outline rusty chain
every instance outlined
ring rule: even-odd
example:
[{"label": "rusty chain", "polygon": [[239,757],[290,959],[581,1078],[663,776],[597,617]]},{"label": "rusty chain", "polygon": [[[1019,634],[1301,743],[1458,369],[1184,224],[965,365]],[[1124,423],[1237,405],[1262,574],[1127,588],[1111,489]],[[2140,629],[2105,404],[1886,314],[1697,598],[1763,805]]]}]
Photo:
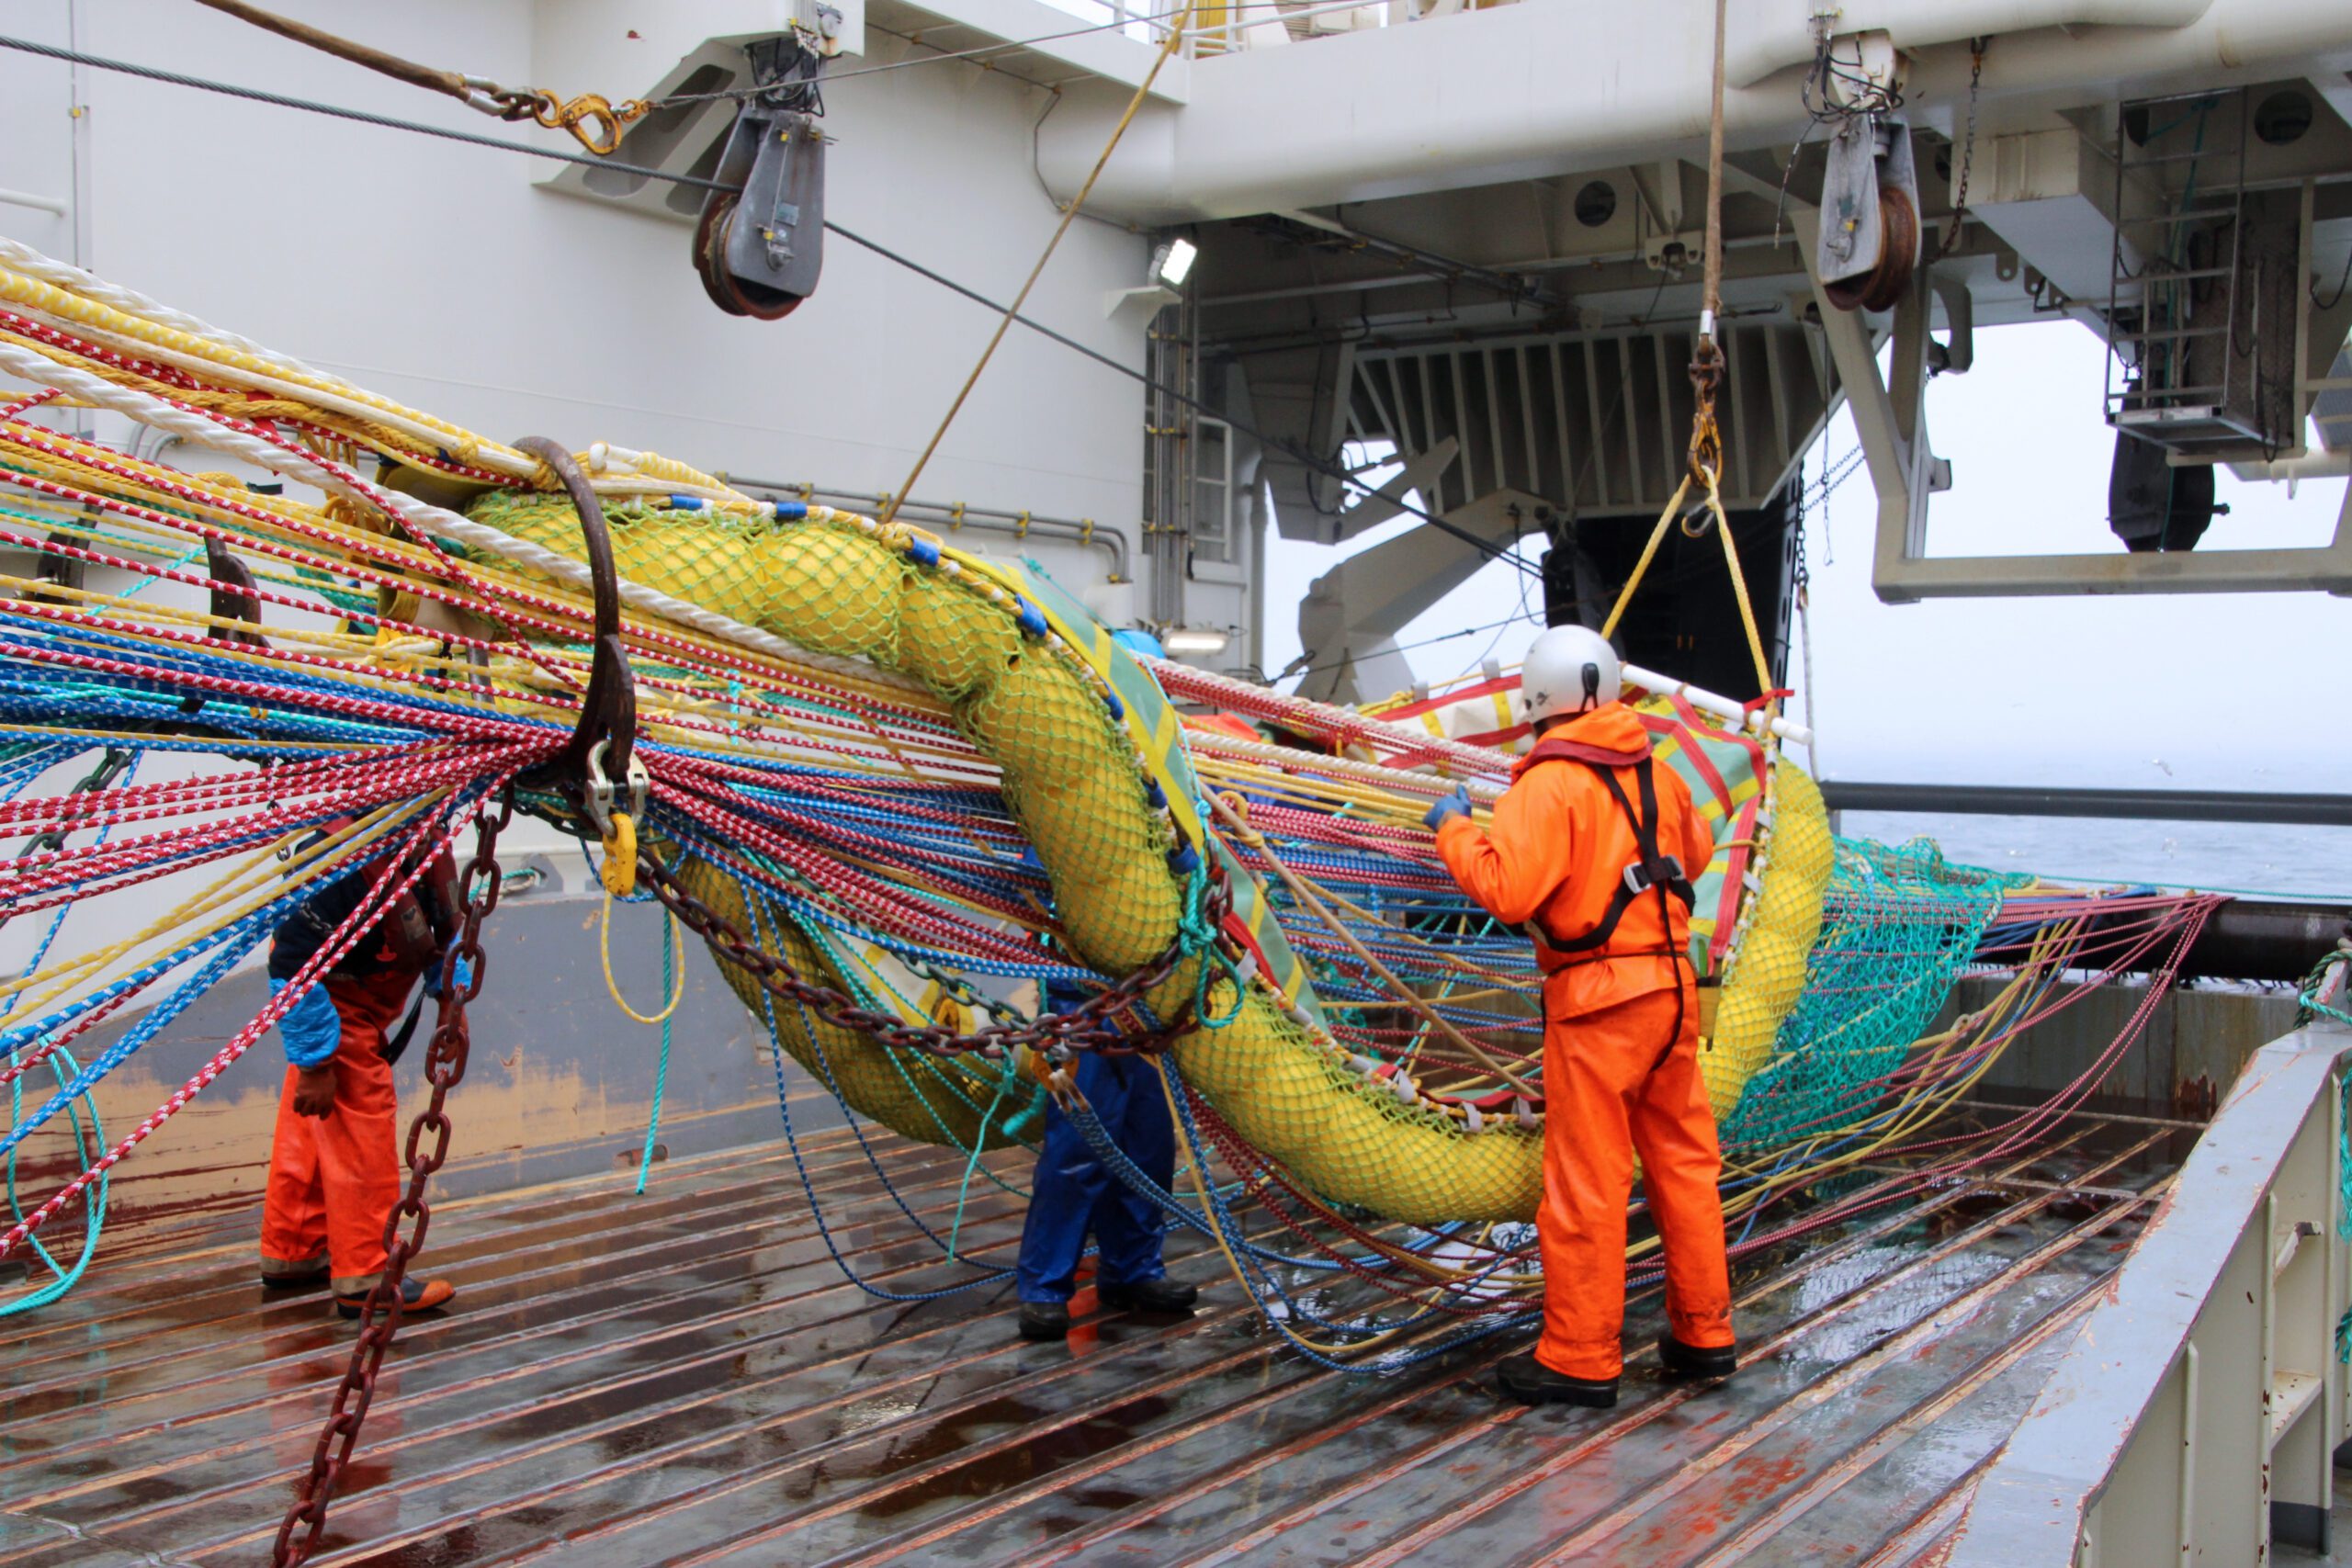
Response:
[{"label": "rusty chain", "polygon": [[[380,1367],[401,1321],[406,1268],[422,1251],[431,1215],[424,1190],[447,1157],[452,1129],[445,1097],[464,1076],[471,1039],[465,1009],[481,991],[488,969],[480,930],[498,901],[502,883],[495,842],[514,811],[514,793],[507,789],[494,815],[486,806],[478,812],[476,851],[463,876],[461,929],[449,948],[436,1025],[424,1059],[431,1100],[411,1122],[405,1151],[412,1176],[406,1191],[387,1220],[385,1271],[365,1302],[350,1360],[315,1447],[309,1478],[281,1522],[272,1552],[273,1568],[298,1568],[318,1546],[331,1502],[348,1463],[373,1398]],[[967,1035],[937,1024],[917,1025],[865,1008],[841,989],[805,977],[786,958],[762,950],[752,938],[690,892],[650,853],[639,853],[639,874],[661,902],[712,946],[715,956],[755,976],[763,987],[841,1028],[872,1037],[886,1046],[947,1054],[978,1051],[997,1056],[1023,1046],[1059,1061],[1073,1048],[1116,1054],[1157,1052],[1193,1026],[1192,998],[1157,1024],[1140,1011],[1145,997],[1196,953],[1182,931],[1157,958],[1067,1013],[1041,1015],[1025,1024],[997,1022]],[[1232,892],[1223,869],[1212,860],[1200,911],[1210,930],[1223,928]],[[469,968],[465,986],[454,983],[458,961]]]},{"label": "rusty chain", "polygon": [[1976,136],[1978,106],[1983,68],[1990,37],[1980,37],[1970,39],[1972,63],[1965,137],[1952,192],[1949,226],[1939,249],[1940,254],[1949,254],[1957,250],[1966,209],[1966,200]]},{"label": "rusty chain", "polygon": [[[387,1258],[382,1276],[363,1304],[358,1335],[331,1412],[318,1437],[308,1481],[282,1520],[273,1549],[272,1568],[295,1568],[316,1549],[331,1503],[370,1406],[381,1364],[401,1321],[404,1270],[423,1247],[432,1211],[424,1194],[429,1179],[447,1156],[452,1127],[445,1104],[447,1092],[465,1076],[470,1041],[467,1005],[481,991],[487,961],[480,938],[481,924],[498,903],[502,883],[495,841],[513,816],[514,795],[505,791],[493,816],[486,802],[478,811],[476,851],[462,877],[462,923],[446,955],[436,1025],[425,1055],[424,1074],[432,1090],[427,1107],[412,1121],[404,1150],[411,1175],[406,1191],[386,1222]],[[459,962],[468,967],[465,985],[456,984]]]},{"label": "rusty chain", "polygon": [[[714,956],[750,974],[766,989],[842,1029],[869,1036],[886,1046],[946,1055],[978,1051],[997,1055],[1022,1046],[1039,1051],[1089,1049],[1114,1055],[1156,1053],[1193,1026],[1190,998],[1165,1021],[1148,1024],[1135,1011],[1147,994],[1166,981],[1191,953],[1181,933],[1158,957],[1067,1013],[1042,1013],[1026,1025],[997,1022],[967,1034],[939,1024],[910,1024],[896,1015],[871,1011],[840,988],[807,977],[779,954],[763,950],[752,938],[690,892],[651,853],[639,854],[639,877],[669,910],[712,946]],[[1231,893],[1219,869],[1211,873],[1204,913],[1212,926],[1222,927]],[[1116,1020],[1132,1016],[1142,1027],[1132,1032],[1119,1029]]]}]

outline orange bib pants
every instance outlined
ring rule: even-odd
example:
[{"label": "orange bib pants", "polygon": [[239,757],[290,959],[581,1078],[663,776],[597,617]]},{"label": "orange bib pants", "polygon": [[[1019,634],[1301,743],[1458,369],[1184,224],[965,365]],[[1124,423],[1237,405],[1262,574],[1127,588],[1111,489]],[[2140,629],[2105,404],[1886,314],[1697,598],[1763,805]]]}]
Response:
[{"label": "orange bib pants", "polygon": [[1541,1363],[1568,1377],[1603,1381],[1620,1375],[1625,1295],[1628,1204],[1638,1152],[1645,1197],[1665,1247],[1668,1315],[1674,1337],[1697,1348],[1733,1345],[1726,1249],[1719,1192],[1720,1155],[1713,1115],[1697,1065],[1699,1010],[1695,986],[1683,982],[1681,1031],[1675,1035],[1676,990],[1656,990],[1595,1011],[1564,1019],[1548,1010],[1544,1041],[1545,1144],[1538,1235],[1545,1282],[1544,1326],[1534,1354]]},{"label": "orange bib pants", "polygon": [[[1685,953],[1690,937],[1685,908],[1668,893],[1640,897],[1611,915],[1624,868],[1645,853],[1629,819],[1646,762],[1656,795],[1655,851],[1674,855],[1694,878],[1714,854],[1713,838],[1677,773],[1652,761],[1648,733],[1634,711],[1614,701],[1554,727],[1516,769],[1484,833],[1463,813],[1439,824],[1435,848],[1459,885],[1503,924],[1545,931],[1544,1046],[1545,1149],[1538,1235],[1545,1279],[1545,1326],[1534,1355],[1562,1375],[1601,1382],[1620,1373],[1628,1202],[1637,1150],[1646,1195],[1666,1250],[1668,1313],[1675,1337],[1695,1348],[1731,1346],[1728,1274],[1719,1193],[1720,1156],[1711,1105],[1697,1069],[1698,998]],[[1546,758],[1556,741],[1575,750],[1568,757]],[[1570,949],[1577,941],[1599,945],[1589,957]]]},{"label": "orange bib pants", "polygon": [[385,1226],[402,1189],[392,1066],[380,1055],[388,1031],[396,1021],[416,976],[395,970],[363,978],[330,975],[324,983],[341,1022],[340,1041],[331,1062],[337,1083],[334,1111],[321,1119],[298,1115],[290,1104],[298,1069],[288,1066],[281,1090],[266,1192],[260,1250],[263,1273],[300,1276],[313,1270],[323,1254],[337,1294],[356,1296],[374,1288],[386,1264]]}]

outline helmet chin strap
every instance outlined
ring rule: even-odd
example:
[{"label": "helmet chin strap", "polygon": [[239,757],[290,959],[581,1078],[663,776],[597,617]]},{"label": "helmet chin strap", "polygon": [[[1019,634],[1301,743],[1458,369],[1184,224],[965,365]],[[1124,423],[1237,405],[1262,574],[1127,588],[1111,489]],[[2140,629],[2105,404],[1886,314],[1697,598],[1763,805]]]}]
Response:
[{"label": "helmet chin strap", "polygon": [[1600,668],[1596,663],[1588,662],[1582,666],[1583,698],[1578,713],[1593,712],[1599,705]]}]

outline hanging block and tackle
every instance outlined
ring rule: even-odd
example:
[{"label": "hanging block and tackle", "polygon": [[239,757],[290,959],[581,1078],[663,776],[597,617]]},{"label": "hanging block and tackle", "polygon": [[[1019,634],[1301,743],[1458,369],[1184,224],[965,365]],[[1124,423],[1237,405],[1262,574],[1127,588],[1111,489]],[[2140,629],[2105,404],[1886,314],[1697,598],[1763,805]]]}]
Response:
[{"label": "hanging block and tackle", "polygon": [[746,49],[758,91],[743,101],[722,151],[715,177],[729,187],[707,195],[696,224],[694,262],[709,299],[728,313],[772,321],[788,314],[817,288],[822,256],[825,140],[819,123],[823,108],[819,79],[839,43],[840,13],[830,6],[819,6],[817,28],[755,41]]}]

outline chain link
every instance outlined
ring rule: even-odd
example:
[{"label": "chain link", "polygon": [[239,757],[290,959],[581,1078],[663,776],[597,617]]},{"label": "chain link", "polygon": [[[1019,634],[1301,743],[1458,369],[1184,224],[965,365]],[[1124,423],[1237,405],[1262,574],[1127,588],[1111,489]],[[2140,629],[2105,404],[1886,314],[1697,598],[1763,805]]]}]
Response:
[{"label": "chain link", "polygon": [[618,149],[626,130],[652,110],[653,104],[639,99],[626,99],[616,106],[601,94],[587,93],[564,101],[544,89],[501,89],[490,94],[499,118],[510,121],[532,120],[547,129],[569,130],[587,152],[606,157]]},{"label": "chain link", "polygon": [[1965,137],[1961,160],[1952,189],[1952,206],[1948,228],[1939,249],[1941,254],[1950,254],[1956,249],[1962,229],[1976,132],[1980,83],[1989,36],[1971,39],[1972,65]]},{"label": "chain link", "polygon": [[[439,1014],[424,1061],[430,1102],[411,1122],[405,1150],[411,1182],[386,1225],[386,1269],[363,1305],[360,1329],[342,1383],[317,1441],[309,1481],[283,1519],[273,1551],[273,1568],[297,1568],[316,1548],[334,1491],[347,1465],[372,1400],[380,1366],[401,1322],[406,1268],[422,1250],[432,1213],[424,1190],[447,1156],[452,1126],[445,1097],[464,1077],[470,1042],[466,1009],[481,990],[488,968],[480,929],[497,903],[503,882],[494,851],[498,835],[511,819],[514,801],[508,791],[494,817],[486,810],[478,818],[476,852],[460,880],[462,923],[446,961]],[[756,976],[763,987],[838,1027],[869,1036],[887,1046],[952,1055],[975,1051],[1000,1057],[1018,1046],[1051,1053],[1087,1049],[1116,1054],[1158,1052],[1193,1026],[1191,998],[1165,1023],[1148,1024],[1137,1011],[1145,997],[1195,954],[1182,934],[1158,958],[1066,1014],[1044,1014],[1024,1024],[1007,1024],[1002,1006],[986,1009],[998,1021],[970,1035],[938,1025],[916,1025],[864,1008],[842,990],[804,977],[786,958],[761,950],[749,936],[681,886],[656,857],[639,856],[639,874],[657,898],[712,946],[715,956]],[[1201,911],[1212,929],[1221,928],[1230,906],[1230,887],[1220,866],[1210,873]],[[924,976],[974,996],[967,983],[918,963]],[[461,959],[469,971],[466,985],[457,984],[455,964]]]},{"label": "chain link", "polygon": [[1699,338],[1689,370],[1694,395],[1694,417],[1689,450],[1689,465],[1692,479],[1711,491],[1715,485],[1723,464],[1721,436],[1715,414],[1715,396],[1723,378],[1724,361],[1721,351],[1711,335]]},{"label": "chain link", "polygon": [[424,1076],[431,1088],[430,1102],[412,1122],[404,1152],[411,1173],[407,1189],[386,1223],[386,1268],[363,1304],[357,1338],[328,1418],[319,1433],[309,1479],[283,1519],[273,1548],[272,1568],[293,1568],[306,1561],[319,1542],[329,1506],[348,1463],[375,1393],[379,1371],[401,1321],[406,1267],[422,1250],[432,1213],[424,1193],[429,1179],[447,1158],[452,1127],[445,1104],[447,1094],[465,1076],[470,1040],[466,1007],[479,995],[486,976],[486,955],[480,939],[481,925],[499,902],[503,881],[495,852],[497,838],[514,815],[514,795],[504,792],[494,816],[486,803],[478,815],[476,850],[459,882],[461,926],[446,956],[436,1024],[425,1055]]},{"label": "chain link", "polygon": [[1007,1003],[980,991],[967,980],[914,954],[901,954],[899,960],[917,977],[940,987],[943,996],[948,999],[980,1011],[1000,1023],[1018,1023],[1023,1020],[1020,1011]]},{"label": "chain link", "polygon": [[[662,903],[712,946],[714,956],[753,976],[764,987],[837,1027],[871,1037],[887,1047],[954,1055],[977,1052],[998,1057],[1020,1046],[1040,1051],[1089,1049],[1113,1055],[1157,1053],[1194,1025],[1190,998],[1165,1021],[1150,1025],[1136,1011],[1147,994],[1168,980],[1182,963],[1194,955],[1181,933],[1159,957],[1067,1013],[1042,1013],[1026,1024],[998,1021],[967,1035],[940,1024],[910,1024],[896,1015],[874,1012],[841,989],[806,977],[781,955],[762,950],[752,938],[684,887],[654,856],[640,855],[638,874]],[[1229,888],[1220,867],[1211,873],[1203,912],[1212,927],[1221,927],[1231,900]],[[1139,1026],[1131,1031],[1118,1026],[1123,1018]]]}]

